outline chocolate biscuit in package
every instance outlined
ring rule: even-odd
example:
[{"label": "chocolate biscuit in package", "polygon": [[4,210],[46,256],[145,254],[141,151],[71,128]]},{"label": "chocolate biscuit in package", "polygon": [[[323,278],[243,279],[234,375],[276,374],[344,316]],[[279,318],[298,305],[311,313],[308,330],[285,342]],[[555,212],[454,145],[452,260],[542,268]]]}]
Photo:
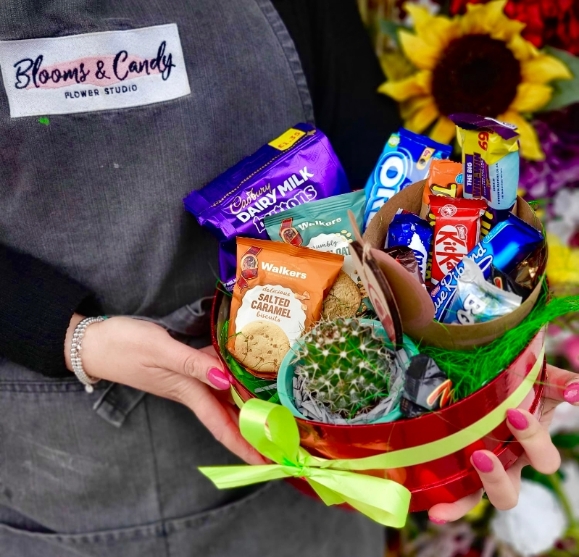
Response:
[{"label": "chocolate biscuit in package", "polygon": [[329,299],[324,316],[330,318],[347,318],[362,314],[367,307],[361,302],[366,294],[350,253],[350,244],[354,239],[354,231],[348,216],[349,209],[353,213],[358,227],[362,226],[365,203],[365,194],[363,190],[348,193],[301,205],[280,213],[266,217],[265,222],[267,233],[272,240],[325,252],[336,253],[344,256],[343,272],[329,295]]},{"label": "chocolate biscuit in package", "polygon": [[231,289],[235,281],[235,257],[236,249],[235,238],[239,236],[267,239],[264,221],[265,217],[311,201],[349,192],[350,190],[344,171],[327,138],[322,132],[309,124],[297,124],[279,137],[265,145],[252,155],[244,159],[198,191],[192,191],[184,200],[185,206],[197,219],[200,225],[207,227],[220,241],[220,278],[227,288]]},{"label": "chocolate biscuit in package", "polygon": [[462,148],[462,157],[464,176],[464,198],[485,198],[489,207],[482,220],[482,234],[486,235],[490,229],[507,218],[516,201],[519,178],[519,137],[515,126],[487,117],[477,115],[460,113],[451,115],[450,119],[457,125],[457,135],[459,144]]},{"label": "chocolate biscuit in package", "polygon": [[320,318],[323,300],[335,281],[343,264],[343,255],[321,252],[277,242],[244,238],[237,238],[238,263],[229,323],[227,349],[248,371],[259,377],[274,378],[284,357],[294,342]]}]

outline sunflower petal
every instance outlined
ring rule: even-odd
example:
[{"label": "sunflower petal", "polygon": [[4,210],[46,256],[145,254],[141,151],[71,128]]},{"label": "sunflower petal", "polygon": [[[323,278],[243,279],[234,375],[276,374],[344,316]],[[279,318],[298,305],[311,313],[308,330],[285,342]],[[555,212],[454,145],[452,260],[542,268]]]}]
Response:
[{"label": "sunflower petal", "polygon": [[406,120],[410,118],[419,110],[428,104],[432,102],[432,96],[417,96],[419,97],[414,97],[404,102],[399,104],[400,111],[400,115],[403,120]]},{"label": "sunflower petal", "polygon": [[403,30],[399,32],[399,39],[403,50],[408,59],[419,69],[428,70],[432,70],[435,66],[438,60],[440,53],[440,49],[429,44],[419,36]]},{"label": "sunflower petal", "polygon": [[504,41],[508,41],[516,36],[520,36],[521,31],[525,28],[525,24],[519,21],[511,19],[504,14],[505,0],[499,1],[492,1],[485,4],[467,4],[467,12],[461,19],[461,25],[464,34],[488,34],[493,38]]},{"label": "sunflower petal", "polygon": [[430,137],[435,141],[445,144],[450,144],[456,133],[456,126],[451,120],[444,116],[441,116],[430,133]]},{"label": "sunflower petal", "polygon": [[514,55],[519,61],[523,62],[529,60],[531,60],[539,55],[538,51],[534,45],[519,35],[516,35],[507,42],[507,47],[512,51]]},{"label": "sunflower petal", "polygon": [[412,18],[412,23],[414,28],[416,29],[417,33],[421,33],[423,29],[425,29],[434,17],[427,8],[414,4],[408,1],[404,6],[404,8]]},{"label": "sunflower petal", "polygon": [[421,133],[433,123],[439,115],[438,109],[433,99],[429,98],[430,102],[416,111],[409,119],[405,120],[405,127],[411,131],[417,133]]},{"label": "sunflower petal", "polygon": [[504,14],[504,8],[506,4],[506,0],[488,2],[487,4],[467,4],[467,11],[462,20],[463,30],[467,33],[487,33],[493,30],[499,24],[505,22],[501,20],[511,21]]},{"label": "sunflower petal", "polygon": [[460,27],[457,21],[451,20],[447,17],[443,16],[433,16],[427,9],[412,3],[407,3],[405,7],[412,19],[414,28],[417,36],[424,40],[428,44],[438,49],[438,57],[451,40],[460,35]]},{"label": "sunflower petal", "polygon": [[532,125],[516,112],[510,110],[498,118],[501,120],[516,125],[518,129],[517,130],[520,136],[520,150],[523,157],[530,160],[540,161],[546,159],[542,149],[536,132]]},{"label": "sunflower petal", "polygon": [[499,18],[498,16],[494,21],[490,21],[487,17],[487,25],[490,36],[495,39],[507,42],[517,36],[521,36],[522,32],[526,26],[526,24],[520,21],[511,19],[502,13]]},{"label": "sunflower petal", "polygon": [[413,97],[428,94],[430,93],[431,72],[421,71],[407,78],[397,81],[388,81],[384,83],[378,88],[378,92],[385,94],[391,97],[395,100],[399,102],[405,101]]},{"label": "sunflower petal", "polygon": [[490,36],[495,39],[507,42],[511,40],[515,37],[520,37],[522,32],[525,27],[525,24],[518,21],[506,19],[505,20],[497,23],[493,28],[489,29]]},{"label": "sunflower petal", "polygon": [[551,99],[553,92],[553,88],[545,84],[535,83],[528,83],[522,82],[517,87],[517,93],[515,98],[511,104],[510,110],[518,112],[534,112],[545,106]]},{"label": "sunflower petal", "polygon": [[573,76],[568,67],[559,59],[545,54],[541,54],[531,60],[526,61],[521,64],[521,70],[523,81],[533,83],[547,83],[554,80],[565,79],[572,79]]}]

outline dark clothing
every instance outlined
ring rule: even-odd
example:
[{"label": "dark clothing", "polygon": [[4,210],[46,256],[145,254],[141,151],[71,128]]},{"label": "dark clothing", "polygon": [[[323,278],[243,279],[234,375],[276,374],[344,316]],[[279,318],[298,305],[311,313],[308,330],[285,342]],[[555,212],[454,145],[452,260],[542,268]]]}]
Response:
[{"label": "dark clothing", "polygon": [[[376,94],[376,88],[384,79],[358,15],[355,0],[274,0],[274,4],[282,17],[296,45],[311,93],[316,123],[329,137],[344,167],[353,187],[363,187],[389,134],[400,125],[396,107],[387,97]],[[6,220],[0,228],[0,241],[6,244],[0,251],[0,354],[29,368],[51,376],[66,376],[62,348],[64,335],[74,309],[92,315],[103,311],[92,295],[91,285],[69,278],[76,273],[64,263],[58,269],[14,251],[15,247],[28,251],[25,243],[15,246]],[[49,132],[35,122],[12,127],[5,109],[2,144],[0,148],[0,190],[13,187],[13,183],[30,177],[28,171],[14,168],[14,145],[17,134],[30,134],[29,143],[33,144],[55,141]],[[73,176],[69,169],[42,176],[43,184],[65,180],[72,186],[76,179],[85,180],[86,176]],[[153,310],[172,311],[173,307],[155,308],[145,307],[136,300],[125,310],[135,313]],[[102,233],[87,220],[79,234],[88,233],[96,235]],[[67,153],[63,162],[67,166],[81,163],[72,153]],[[215,255],[211,253],[199,260],[212,262],[211,269],[216,270]],[[26,30],[15,36],[5,27],[3,38],[22,38]],[[210,294],[206,286],[202,292],[190,291],[191,302],[195,296]],[[148,257],[153,248],[141,244],[142,257]],[[43,230],[28,230],[29,235],[41,235]],[[113,237],[103,233],[103,241],[115,241]],[[121,308],[108,306],[107,310],[116,313]],[[137,183],[133,195],[138,198],[139,190]],[[182,215],[183,220],[191,221],[193,217]],[[250,153],[238,151],[239,158]],[[81,122],[74,122],[75,129],[81,126]],[[132,140],[127,136],[126,140],[132,148]],[[106,187],[106,180],[96,187]],[[195,226],[190,221],[182,226]],[[130,264],[139,265],[138,258]],[[201,232],[204,240],[212,241]],[[37,134],[30,133],[33,125]],[[122,200],[110,199],[111,204]],[[11,209],[3,203],[3,210]],[[264,142],[272,138],[264,136]],[[207,181],[215,176],[207,175]]]},{"label": "dark clothing", "polygon": [[[355,8],[355,0],[276,0],[295,43],[269,0],[54,0],[41,2],[2,0],[0,7],[0,41],[57,36],[62,61],[91,58],[68,47],[68,36],[117,31],[177,24],[184,61],[174,72],[186,70],[191,92],[173,100],[112,110],[52,114],[47,118],[11,118],[5,88],[14,84],[4,77],[0,93],[0,301],[0,469],[0,555],[8,557],[204,557],[255,556],[377,557],[383,554],[383,529],[361,515],[327,507],[281,482],[234,490],[218,490],[197,470],[197,466],[233,463],[238,460],[213,438],[190,410],[180,404],[102,381],[90,395],[64,366],[63,343],[72,312],[140,315],[159,319],[182,309],[207,328],[206,304],[195,302],[214,293],[218,243],[183,208],[181,199],[299,121],[314,121],[329,135],[354,186],[362,186],[390,132],[399,125],[393,104],[374,93],[382,76]],[[65,94],[79,88],[67,87],[46,92],[64,102]],[[154,74],[131,81],[139,90],[156,78]],[[102,51],[109,55],[106,41],[97,36]],[[3,77],[15,68],[2,66]]]}]

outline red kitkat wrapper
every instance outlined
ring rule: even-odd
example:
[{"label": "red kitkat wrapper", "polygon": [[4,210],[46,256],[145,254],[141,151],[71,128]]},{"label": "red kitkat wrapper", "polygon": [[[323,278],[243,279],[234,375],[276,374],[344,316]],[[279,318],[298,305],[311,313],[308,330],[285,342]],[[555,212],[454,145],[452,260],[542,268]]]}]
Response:
[{"label": "red kitkat wrapper", "polygon": [[430,195],[430,208],[435,217],[432,257],[432,283],[436,284],[461,261],[463,257],[473,249],[479,241],[480,233],[480,219],[488,205],[481,199],[454,199],[445,197]]}]

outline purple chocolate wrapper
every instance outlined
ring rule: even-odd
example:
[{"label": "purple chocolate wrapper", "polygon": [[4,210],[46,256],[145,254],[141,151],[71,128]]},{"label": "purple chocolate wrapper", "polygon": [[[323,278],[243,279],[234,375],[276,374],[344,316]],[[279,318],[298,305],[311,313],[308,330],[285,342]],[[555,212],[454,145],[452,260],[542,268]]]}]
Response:
[{"label": "purple chocolate wrapper", "polygon": [[235,279],[236,252],[234,238],[240,236],[254,238],[268,239],[263,220],[267,216],[307,202],[345,193],[351,191],[344,171],[326,136],[311,124],[297,124],[284,134],[266,145],[215,179],[200,190],[191,192],[184,200],[185,208],[195,216],[200,224],[209,228],[221,242],[220,249],[220,278],[229,287]]},{"label": "purple chocolate wrapper", "polygon": [[448,116],[455,124],[464,129],[473,130],[487,129],[498,134],[501,137],[506,140],[513,139],[519,135],[516,130],[516,126],[511,125],[492,118],[470,113],[455,113]]}]

